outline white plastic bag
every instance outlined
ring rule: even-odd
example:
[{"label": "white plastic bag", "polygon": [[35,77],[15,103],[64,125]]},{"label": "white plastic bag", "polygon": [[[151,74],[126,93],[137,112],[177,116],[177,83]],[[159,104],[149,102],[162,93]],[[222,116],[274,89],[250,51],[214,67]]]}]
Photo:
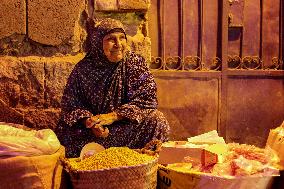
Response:
[{"label": "white plastic bag", "polygon": [[55,153],[60,147],[60,143],[55,134],[51,129],[46,129],[35,131],[36,130],[27,131],[4,124],[0,124],[0,157],[7,156],[30,156],[49,155]]}]

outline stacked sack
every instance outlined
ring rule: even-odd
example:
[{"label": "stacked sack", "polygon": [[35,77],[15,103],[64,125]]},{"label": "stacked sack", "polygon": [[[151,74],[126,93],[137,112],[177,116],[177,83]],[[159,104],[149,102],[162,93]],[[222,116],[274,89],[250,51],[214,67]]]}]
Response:
[{"label": "stacked sack", "polygon": [[61,147],[60,143],[53,131],[49,129],[37,130],[24,130],[22,125],[6,123],[0,123],[0,171],[0,188],[19,188],[27,189],[38,188],[43,189],[56,188],[60,187],[62,168],[60,164],[59,158],[64,157],[65,153],[64,147]]}]

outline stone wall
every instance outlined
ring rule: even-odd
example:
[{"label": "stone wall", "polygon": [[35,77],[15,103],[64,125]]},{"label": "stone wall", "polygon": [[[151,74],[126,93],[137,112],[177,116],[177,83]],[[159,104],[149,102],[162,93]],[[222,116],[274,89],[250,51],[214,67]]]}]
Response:
[{"label": "stone wall", "polygon": [[67,78],[75,64],[84,57],[85,42],[87,34],[86,29],[86,22],[87,18],[100,18],[109,17],[118,19],[122,21],[126,27],[128,43],[132,50],[144,56],[146,60],[150,60],[151,44],[148,35],[148,17],[147,12],[149,8],[150,4],[149,0],[134,0],[130,1],[124,0],[55,0],[2,0],[0,7],[0,118],[0,122],[9,122],[23,124],[33,128],[41,129],[44,128],[54,128],[59,118],[61,97]]}]

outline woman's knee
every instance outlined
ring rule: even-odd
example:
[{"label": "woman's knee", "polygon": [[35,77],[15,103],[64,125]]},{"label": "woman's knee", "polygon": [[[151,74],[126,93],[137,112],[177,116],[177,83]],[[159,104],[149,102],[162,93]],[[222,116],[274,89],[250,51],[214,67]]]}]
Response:
[{"label": "woman's knee", "polygon": [[164,124],[165,125],[169,125],[167,120],[162,112],[158,110],[154,110],[153,113],[152,111],[148,117],[148,119],[155,122]]},{"label": "woman's knee", "polygon": [[159,134],[159,135],[163,135],[161,137],[166,139],[163,140],[167,140],[169,136],[170,128],[169,124],[163,113],[158,110],[154,110],[148,117],[148,120],[152,123],[148,123],[152,125],[153,125]]}]

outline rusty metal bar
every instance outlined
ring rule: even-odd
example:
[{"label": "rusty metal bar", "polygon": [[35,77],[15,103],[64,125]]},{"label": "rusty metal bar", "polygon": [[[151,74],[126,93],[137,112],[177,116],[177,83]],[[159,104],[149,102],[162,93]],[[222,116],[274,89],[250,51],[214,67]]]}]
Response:
[{"label": "rusty metal bar", "polygon": [[160,57],[162,57],[162,49],[163,47],[161,41],[160,43],[162,36],[161,37],[162,33],[162,27],[161,22],[162,24],[161,17],[161,5],[160,0],[158,0],[156,1],[157,5],[157,14],[156,12],[157,17],[158,37],[158,52],[157,56]]},{"label": "rusty metal bar", "polygon": [[240,57],[244,56],[243,55],[243,38],[244,34],[243,36],[244,29],[242,26],[241,31],[241,32],[240,36],[241,34],[240,39]]},{"label": "rusty metal bar", "polygon": [[[178,56],[182,58],[183,58],[183,42],[184,44],[183,39],[184,39],[183,36],[183,8],[182,6],[183,0],[178,0],[178,29],[179,33],[178,40]],[[180,69],[182,69],[182,59],[179,59],[178,62]]]},{"label": "rusty metal bar", "polygon": [[241,30],[240,43],[240,52],[239,56],[242,57],[243,55],[243,46],[244,32],[244,12],[245,2],[244,0],[244,4],[243,7],[244,5],[242,12],[242,19],[243,17]]},{"label": "rusty metal bar", "polygon": [[[284,56],[284,47],[283,49],[284,41],[284,17],[283,19],[284,15],[284,4],[282,0],[280,1],[280,5],[279,22],[280,22],[279,27],[279,58],[282,62],[283,64],[284,59],[283,54]],[[282,66],[281,64],[280,69],[283,69],[283,65]]]},{"label": "rusty metal bar", "polygon": [[165,11],[164,0],[161,0],[160,8],[161,8],[160,16],[161,18],[161,35],[162,33],[161,38],[161,48],[162,46],[161,52],[162,54],[161,55],[163,63],[162,62],[163,66],[162,64],[162,69],[165,69],[165,64],[166,60],[165,53],[165,28],[164,30],[165,26],[164,28],[165,20]]},{"label": "rusty metal bar", "polygon": [[[260,35],[259,54],[260,60],[262,60],[263,56],[262,58],[263,54],[263,0],[260,0]],[[262,62],[260,70],[261,69],[263,69],[264,68],[263,61],[260,62]]]},{"label": "rusty metal bar", "polygon": [[[222,5],[223,7],[222,2],[221,4],[218,0],[218,15],[217,30],[217,46],[216,57],[221,58],[222,54],[222,27],[223,27],[222,24],[222,11],[219,10],[222,10]],[[219,71],[221,71],[220,69]]]},{"label": "rusty metal bar", "polygon": [[[180,29],[181,33],[180,36],[181,34],[181,53],[180,55],[182,59],[183,59],[185,55],[184,50],[185,49],[184,40],[185,39],[184,34],[185,33],[184,30],[184,15],[186,10],[185,5],[185,4],[184,0],[179,0],[181,1],[180,4],[180,14],[181,18],[179,19],[181,19],[180,23],[181,23]],[[182,68],[180,69],[184,70],[184,64],[182,64]],[[182,61],[183,63],[183,60]]]},{"label": "rusty metal bar", "polygon": [[203,0],[199,0],[198,3],[198,12],[199,16],[198,14],[199,21],[198,28],[199,26],[198,31],[199,31],[198,38],[198,51],[197,56],[200,57],[201,64],[203,64],[203,56],[202,52],[203,46]]},{"label": "rusty metal bar", "polygon": [[218,3],[222,3],[222,10],[220,10],[222,14],[222,51],[221,55],[222,63],[222,74],[221,81],[218,83],[220,84],[219,91],[219,95],[220,95],[219,99],[219,103],[218,122],[218,130],[220,135],[226,139],[227,116],[227,100],[228,80],[227,72],[228,70],[227,58],[228,50],[228,13],[229,5],[228,0],[219,0]]},{"label": "rusty metal bar", "polygon": [[162,12],[161,11],[162,16],[161,14],[162,20],[161,18],[162,24],[161,22],[162,28],[162,45],[163,49],[162,49],[163,65],[163,69],[165,69],[166,57],[165,42],[165,0],[162,0],[161,8]]}]

